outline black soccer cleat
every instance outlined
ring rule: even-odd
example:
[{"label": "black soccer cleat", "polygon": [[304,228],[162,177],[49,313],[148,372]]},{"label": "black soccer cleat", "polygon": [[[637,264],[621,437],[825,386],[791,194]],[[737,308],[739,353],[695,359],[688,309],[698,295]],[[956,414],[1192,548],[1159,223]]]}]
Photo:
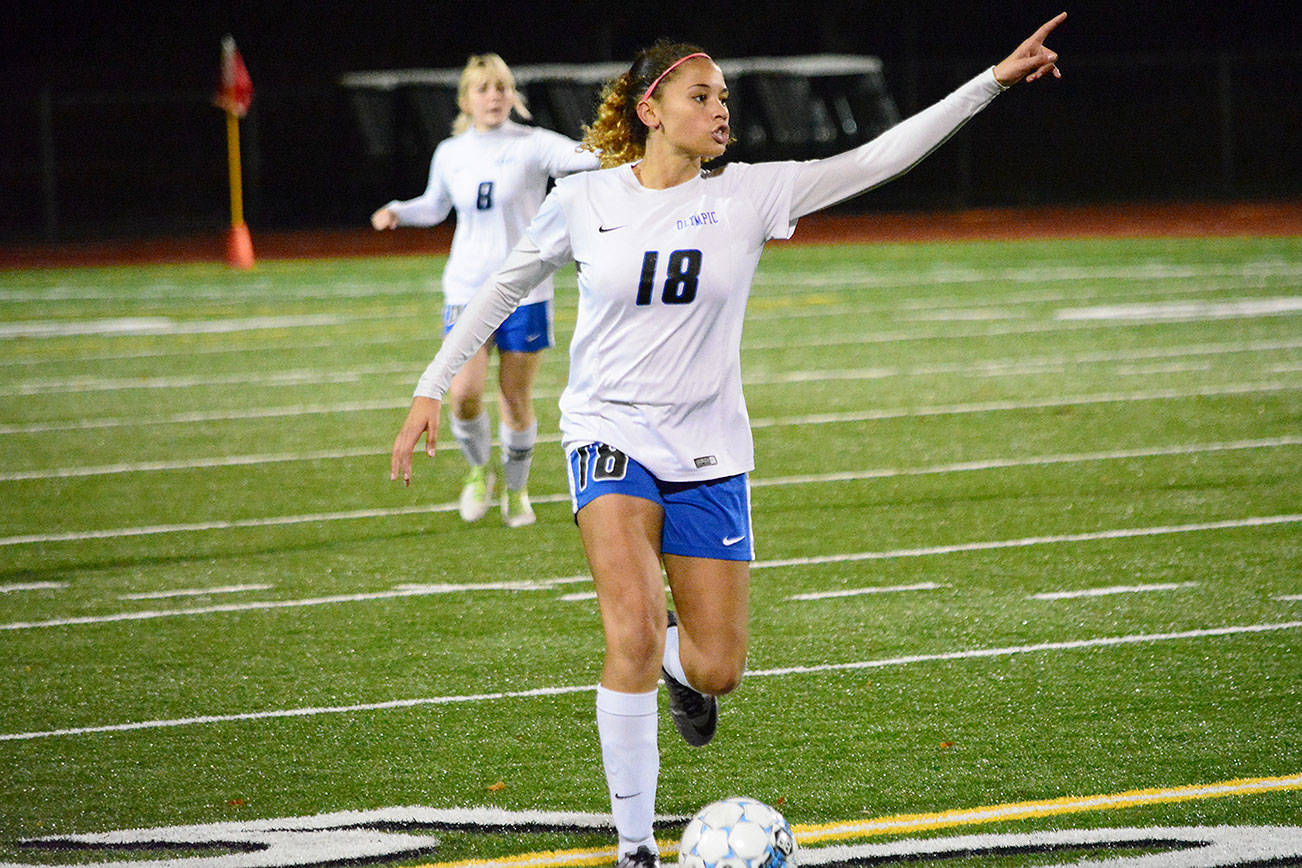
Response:
[{"label": "black soccer cleat", "polygon": [[628,853],[618,859],[615,868],[660,868],[659,856],[648,847],[642,846],[632,853]]},{"label": "black soccer cleat", "polygon": [[[674,678],[662,667],[662,675],[669,695],[671,716],[678,732],[690,746],[697,747],[704,746],[714,737],[718,722],[718,698],[700,692]],[[675,612],[669,611],[668,616],[668,626],[675,626],[677,622]]]}]

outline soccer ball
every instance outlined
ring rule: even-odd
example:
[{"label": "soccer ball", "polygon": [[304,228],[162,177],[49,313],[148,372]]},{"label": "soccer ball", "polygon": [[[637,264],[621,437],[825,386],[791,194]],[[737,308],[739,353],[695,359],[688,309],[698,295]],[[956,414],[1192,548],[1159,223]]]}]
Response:
[{"label": "soccer ball", "polygon": [[681,840],[678,865],[682,868],[787,868],[796,864],[795,856],[796,844],[789,824],[777,810],[752,798],[733,797],[705,805],[688,823]]}]

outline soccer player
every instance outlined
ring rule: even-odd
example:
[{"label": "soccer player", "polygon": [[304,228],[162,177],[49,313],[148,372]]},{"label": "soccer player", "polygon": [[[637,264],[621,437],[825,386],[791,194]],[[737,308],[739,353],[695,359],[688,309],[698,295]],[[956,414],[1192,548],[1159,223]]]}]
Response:
[{"label": "soccer player", "polygon": [[[440,143],[433,154],[426,191],[415,199],[391,202],[374,212],[370,221],[377,230],[434,225],[446,219],[455,207],[457,217],[451,252],[442,276],[444,334],[452,328],[466,303],[488,281],[523,234],[543,200],[549,178],[598,167],[595,155],[579,149],[579,143],[553,132],[511,121],[511,109],[528,118],[509,67],[496,53],[471,56],[458,82],[459,115],[453,125],[453,136]],[[495,476],[488,468],[491,455],[491,427],[483,401],[491,348],[495,343],[499,359],[499,426],[504,482],[500,505],[503,521],[514,528],[536,521],[526,487],[538,429],[532,403],[532,388],[543,350],[552,345],[552,278],[546,274],[532,287],[514,311],[451,381],[451,430],[470,466],[460,496],[459,509],[462,519],[470,523],[484,517],[492,502]]]},{"label": "soccer player", "polygon": [[[752,439],[741,387],[739,351],[746,297],[765,241],[791,236],[798,218],[867,190],[905,172],[1013,83],[1058,75],[1056,56],[1043,42],[1066,14],[1050,20],[998,65],[984,70],[945,98],[857,149],[816,161],[729,165],[707,172],[702,163],[723,154],[731,138],[727,86],[718,65],[696,47],[661,43],[639,54],[629,70],[607,86],[597,119],[584,138],[608,168],[561,179],[491,284],[474,298],[417,385],[409,414],[393,444],[390,478],[409,484],[413,450],[424,434],[427,454],[434,455],[441,396],[452,375],[537,281],[571,259],[578,262],[579,299],[568,384],[560,402],[573,508],[596,588],[605,636],[605,656],[596,701],[598,733],[617,833],[619,868],[654,868],[659,859],[651,828],[658,775],[657,682],[663,676],[675,725],[690,745],[703,745],[713,737],[718,717],[717,697],[739,686],[746,660],[749,568],[753,553],[747,474],[753,467]],[[667,612],[662,566],[676,611]]]}]

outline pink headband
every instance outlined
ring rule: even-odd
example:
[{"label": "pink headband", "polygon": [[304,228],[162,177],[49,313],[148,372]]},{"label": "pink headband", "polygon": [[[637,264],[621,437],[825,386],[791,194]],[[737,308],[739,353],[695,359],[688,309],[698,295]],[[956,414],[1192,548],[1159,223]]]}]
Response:
[{"label": "pink headband", "polygon": [[680,65],[689,60],[695,58],[702,58],[711,59],[708,55],[702,52],[698,52],[684,56],[668,66],[651,84],[644,93],[639,102],[648,100],[659,83],[671,72]]}]

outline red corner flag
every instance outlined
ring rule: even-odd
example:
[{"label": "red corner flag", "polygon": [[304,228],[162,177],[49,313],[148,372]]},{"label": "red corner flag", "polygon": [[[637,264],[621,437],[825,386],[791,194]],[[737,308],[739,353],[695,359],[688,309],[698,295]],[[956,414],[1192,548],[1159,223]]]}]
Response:
[{"label": "red corner flag", "polygon": [[228,35],[222,40],[222,57],[220,85],[213,101],[220,108],[239,117],[243,117],[247,112],[253,99],[253,86],[247,69],[237,48],[233,37]]}]

